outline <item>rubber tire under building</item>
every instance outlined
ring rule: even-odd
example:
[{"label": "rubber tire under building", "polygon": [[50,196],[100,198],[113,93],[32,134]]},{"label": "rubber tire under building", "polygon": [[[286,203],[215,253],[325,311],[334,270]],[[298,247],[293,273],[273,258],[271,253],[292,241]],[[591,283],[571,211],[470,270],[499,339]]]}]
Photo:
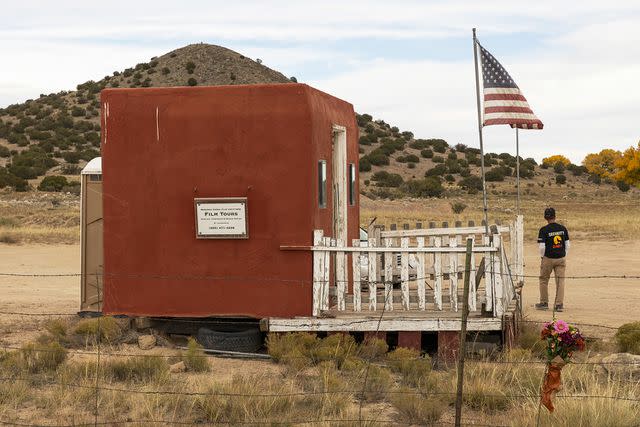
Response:
[{"label": "rubber tire under building", "polygon": [[248,329],[243,331],[233,332],[226,332],[216,331],[206,328],[199,328],[197,336],[197,341],[207,349],[226,351],[246,352],[247,353],[258,351],[262,346],[262,334],[259,329]]}]

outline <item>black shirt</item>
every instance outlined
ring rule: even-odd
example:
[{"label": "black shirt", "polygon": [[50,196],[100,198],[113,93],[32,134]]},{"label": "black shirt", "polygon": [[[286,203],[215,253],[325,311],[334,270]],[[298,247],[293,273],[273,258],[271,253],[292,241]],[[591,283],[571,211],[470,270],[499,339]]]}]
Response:
[{"label": "black shirt", "polygon": [[566,254],[566,244],[565,242],[569,240],[568,230],[564,226],[557,223],[550,223],[540,229],[538,237],[538,243],[545,243],[545,251],[544,256],[550,258],[563,258]]}]

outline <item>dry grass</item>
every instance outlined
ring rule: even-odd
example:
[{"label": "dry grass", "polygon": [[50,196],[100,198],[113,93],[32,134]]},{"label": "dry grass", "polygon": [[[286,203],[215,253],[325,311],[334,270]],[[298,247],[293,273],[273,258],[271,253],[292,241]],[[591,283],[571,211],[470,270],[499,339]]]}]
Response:
[{"label": "dry grass", "polygon": [[203,348],[194,338],[190,337],[187,346],[187,350],[181,353],[180,358],[185,364],[186,368],[190,371],[197,372],[207,372],[211,369],[206,355],[204,352]]}]

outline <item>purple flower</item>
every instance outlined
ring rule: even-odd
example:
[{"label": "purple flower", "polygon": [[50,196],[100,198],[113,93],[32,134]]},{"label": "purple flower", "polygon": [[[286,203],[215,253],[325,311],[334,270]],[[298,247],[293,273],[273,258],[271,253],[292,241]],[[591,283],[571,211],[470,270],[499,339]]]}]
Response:
[{"label": "purple flower", "polygon": [[554,328],[557,333],[561,334],[565,332],[569,331],[569,327],[567,323],[561,320],[557,320],[554,325]]}]

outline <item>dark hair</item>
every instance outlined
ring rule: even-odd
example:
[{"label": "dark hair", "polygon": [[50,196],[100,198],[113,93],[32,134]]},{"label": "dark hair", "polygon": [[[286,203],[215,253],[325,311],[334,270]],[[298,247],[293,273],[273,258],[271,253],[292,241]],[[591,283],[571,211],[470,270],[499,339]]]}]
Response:
[{"label": "dark hair", "polygon": [[551,207],[547,208],[546,208],[544,212],[544,218],[547,219],[554,219],[556,216],[555,209]]}]

